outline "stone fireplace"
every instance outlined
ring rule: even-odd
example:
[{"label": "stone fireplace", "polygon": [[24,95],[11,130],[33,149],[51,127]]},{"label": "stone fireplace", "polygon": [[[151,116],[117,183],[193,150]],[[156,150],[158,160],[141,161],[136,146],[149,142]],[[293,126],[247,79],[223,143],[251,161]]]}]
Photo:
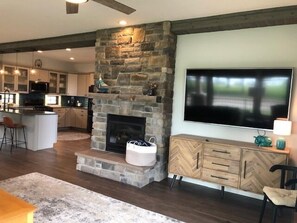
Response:
[{"label": "stone fireplace", "polygon": [[[141,187],[153,181],[159,181],[167,177],[167,164],[170,132],[171,126],[174,71],[176,40],[176,36],[171,33],[170,28],[170,22],[160,22],[162,23],[147,24],[124,28],[119,28],[97,31],[96,52],[96,59],[97,57],[95,78],[101,77],[108,86],[108,93],[90,93],[94,103],[93,110],[93,125],[91,151],[84,153],[77,153],[78,159],[77,169],[83,171],[136,186]],[[107,151],[109,146],[106,140],[108,132],[107,125],[108,120],[111,115],[119,115],[123,117],[135,117],[141,120],[145,120],[144,139],[148,141],[150,137],[155,137],[157,146],[157,163],[151,167],[139,167],[130,165],[126,163],[124,154],[115,153]],[[157,85],[153,95],[147,95],[148,89],[152,84]],[[108,139],[114,142],[114,138]]]}]

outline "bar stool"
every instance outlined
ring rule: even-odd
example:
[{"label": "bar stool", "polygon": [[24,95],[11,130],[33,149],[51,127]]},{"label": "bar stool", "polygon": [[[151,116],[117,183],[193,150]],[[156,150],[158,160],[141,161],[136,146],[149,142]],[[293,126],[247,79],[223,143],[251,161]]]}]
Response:
[{"label": "bar stool", "polygon": [[[3,120],[1,121],[0,122],[0,127],[3,127],[3,131],[4,131],[4,127],[5,129]],[[1,140],[3,139],[1,138],[0,138]]]},{"label": "bar stool", "polygon": [[[18,123],[14,123],[12,119],[9,117],[5,117],[7,116],[3,117],[4,129],[0,150],[2,149],[3,144],[4,140],[6,144],[7,140],[7,136],[6,138],[7,130],[8,128],[10,131],[10,137],[11,135],[10,141],[11,145],[10,152],[12,152],[12,149],[15,142],[15,147],[19,146],[18,145],[18,143],[24,143],[25,145],[26,150],[27,148],[27,144],[25,132],[25,125]],[[19,141],[17,137],[18,136],[17,131],[19,129],[23,129],[24,141]]]}]

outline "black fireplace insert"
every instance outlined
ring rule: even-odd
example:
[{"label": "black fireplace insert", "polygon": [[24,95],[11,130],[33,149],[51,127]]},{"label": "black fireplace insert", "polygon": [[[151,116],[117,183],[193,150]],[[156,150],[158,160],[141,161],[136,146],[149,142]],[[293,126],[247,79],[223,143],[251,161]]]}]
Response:
[{"label": "black fireplace insert", "polygon": [[107,120],[106,143],[106,151],[109,151],[126,154],[126,144],[128,140],[144,139],[145,135],[145,127],[146,119],[142,117],[127,116],[108,114],[107,116]]}]

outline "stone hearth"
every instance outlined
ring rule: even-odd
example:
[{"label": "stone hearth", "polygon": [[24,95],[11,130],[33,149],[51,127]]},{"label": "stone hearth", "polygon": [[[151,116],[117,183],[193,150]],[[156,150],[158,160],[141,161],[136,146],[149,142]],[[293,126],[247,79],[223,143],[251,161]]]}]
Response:
[{"label": "stone hearth", "polygon": [[91,150],[76,152],[75,154],[78,158],[77,163],[79,170],[88,173],[116,181],[135,186],[140,188],[154,181],[155,167],[141,167],[128,164],[125,160],[125,156],[126,155],[112,152]]},{"label": "stone hearth", "polygon": [[[167,177],[167,166],[169,139],[171,127],[174,72],[176,40],[176,36],[171,33],[170,29],[171,25],[169,21],[160,23],[139,25],[133,27],[102,30],[97,31],[96,52],[96,68],[95,79],[101,77],[108,86],[108,93],[90,93],[88,96],[93,98],[93,121],[92,142],[91,146],[92,154],[98,150],[100,155],[92,157],[77,153],[78,159],[77,169],[83,171],[136,186],[141,187],[153,181],[159,181]],[[155,137],[157,146],[157,163],[152,167],[143,167],[146,169],[140,174],[139,170],[131,171],[134,167],[128,168],[129,164],[125,163],[125,168],[122,166],[124,161],[115,163],[113,160],[108,161],[104,159],[104,165],[100,164],[103,153],[106,149],[106,138],[107,114],[123,115],[128,116],[142,117],[146,119],[145,136],[145,140],[149,140],[150,137]],[[154,96],[149,96],[145,95],[150,85],[156,84],[157,88]],[[128,170],[126,171],[117,171],[122,168]],[[103,168],[106,167],[111,165],[111,168]]]}]

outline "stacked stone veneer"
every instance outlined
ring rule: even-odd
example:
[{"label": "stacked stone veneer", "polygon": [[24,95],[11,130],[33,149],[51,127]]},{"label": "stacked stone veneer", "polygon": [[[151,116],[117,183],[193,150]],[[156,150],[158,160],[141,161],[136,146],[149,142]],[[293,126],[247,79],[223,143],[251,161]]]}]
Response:
[{"label": "stacked stone veneer", "polygon": [[[145,174],[140,177],[137,167],[135,174],[131,173],[131,167],[127,173],[120,171],[115,171],[118,167],[106,169],[99,165],[100,171],[94,167],[90,172],[96,172],[97,175],[109,178],[140,187],[152,181],[159,181],[167,177],[167,163],[170,131],[171,127],[173,87],[176,41],[176,36],[170,32],[170,22],[161,22],[163,23],[148,24],[125,28],[120,28],[97,31],[96,52],[96,68],[95,79],[101,77],[108,86],[108,93],[94,93],[89,95],[94,98],[93,114],[92,149],[97,150],[104,151],[106,144],[106,136],[107,114],[114,114],[141,117],[145,117],[146,121],[145,138],[155,137],[157,146],[157,162],[155,166],[150,168]],[[156,96],[149,96],[145,95],[148,89],[151,84],[157,84]],[[78,169],[82,170],[84,166],[87,166],[87,162],[79,164]]]}]

